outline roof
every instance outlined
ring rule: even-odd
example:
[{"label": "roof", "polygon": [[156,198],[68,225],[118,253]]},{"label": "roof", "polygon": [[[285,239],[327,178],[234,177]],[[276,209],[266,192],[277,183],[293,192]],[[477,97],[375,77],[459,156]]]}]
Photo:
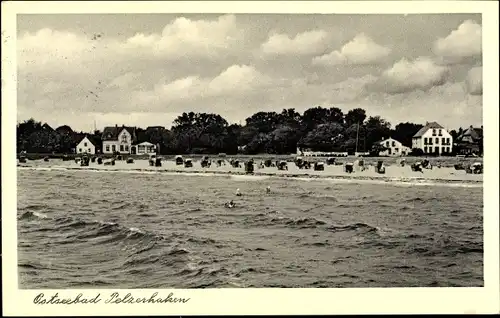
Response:
[{"label": "roof", "polygon": [[133,137],[135,129],[132,127],[127,127],[122,125],[122,126],[109,127],[105,127],[102,134],[102,140],[105,141],[114,140],[118,140],[118,136],[124,129],[127,130]]},{"label": "roof", "polygon": [[470,136],[473,140],[477,140],[482,138],[483,136],[483,129],[481,128],[475,128],[471,126],[461,134],[458,138],[459,139],[461,139],[466,136]]},{"label": "roof", "polygon": [[77,143],[77,145],[80,143],[86,138],[96,147],[98,144],[94,138],[90,135],[85,135],[79,139]]},{"label": "roof", "polygon": [[401,142],[391,137],[377,141],[377,143],[381,143],[392,140],[397,142],[401,143]]},{"label": "roof", "polygon": [[429,123],[428,123],[417,132],[412,138],[421,137],[430,129],[443,129],[445,128],[436,122],[431,122]]},{"label": "roof", "polygon": [[149,142],[145,141],[140,143],[136,144],[138,145],[142,145],[153,146],[155,145]]}]

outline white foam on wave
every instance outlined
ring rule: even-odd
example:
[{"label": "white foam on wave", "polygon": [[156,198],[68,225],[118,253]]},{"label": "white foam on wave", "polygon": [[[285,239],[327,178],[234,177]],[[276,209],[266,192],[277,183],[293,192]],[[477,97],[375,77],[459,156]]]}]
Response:
[{"label": "white foam on wave", "polygon": [[39,218],[43,219],[47,219],[48,217],[48,216],[42,213],[38,212],[33,212],[33,215]]},{"label": "white foam on wave", "polygon": [[128,229],[132,232],[144,234],[144,232],[138,228],[132,227]]}]

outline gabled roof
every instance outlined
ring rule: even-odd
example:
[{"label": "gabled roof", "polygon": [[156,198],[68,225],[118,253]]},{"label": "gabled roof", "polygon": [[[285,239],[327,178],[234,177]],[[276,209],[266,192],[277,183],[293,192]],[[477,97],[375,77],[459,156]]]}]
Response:
[{"label": "gabled roof", "polygon": [[402,144],[401,142],[391,137],[377,141],[377,143],[381,143],[386,142],[392,140],[398,142]]},{"label": "gabled roof", "polygon": [[467,136],[469,136],[474,140],[478,140],[482,138],[483,136],[483,129],[481,128],[475,128],[471,126],[466,130],[458,137],[459,140]]},{"label": "gabled roof", "polygon": [[412,138],[421,137],[430,129],[444,129],[444,127],[443,127],[436,122],[432,122],[428,123],[417,132]]},{"label": "gabled roof", "polygon": [[134,135],[134,130],[136,130],[132,127],[120,126],[117,126],[113,127],[105,127],[102,134],[102,141],[117,140],[119,135],[124,129],[128,131],[133,137]]},{"label": "gabled roof", "polygon": [[95,140],[91,135],[85,135],[79,139],[77,143],[77,145],[80,143],[86,138],[95,146],[93,147],[97,147],[98,143]]}]

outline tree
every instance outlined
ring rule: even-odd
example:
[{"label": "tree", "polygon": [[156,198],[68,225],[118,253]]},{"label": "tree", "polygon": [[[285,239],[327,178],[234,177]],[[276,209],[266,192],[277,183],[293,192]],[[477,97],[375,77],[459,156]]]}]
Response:
[{"label": "tree", "polygon": [[[282,118],[278,113],[274,112],[259,112],[246,119],[246,125],[256,128],[260,133],[269,133],[278,127],[282,119]],[[287,113],[288,115],[288,110]]]},{"label": "tree", "polygon": [[369,117],[365,124],[366,134],[366,146],[369,150],[377,142],[384,138],[388,138],[391,134],[390,123],[383,119],[379,116],[375,116],[373,117]]},{"label": "tree", "polygon": [[342,149],[343,144],[344,140],[344,130],[341,124],[335,123],[330,123],[326,124],[322,124],[318,126],[299,141],[298,144],[301,148],[309,148],[313,150],[324,151],[330,151]]},{"label": "tree", "polygon": [[411,122],[404,122],[406,123],[401,123],[397,125],[392,133],[392,138],[393,138],[399,141],[404,145],[408,147],[412,147],[412,139],[415,134],[424,126],[420,124],[409,123]]},{"label": "tree", "polygon": [[360,108],[356,108],[351,110],[345,115],[345,122],[347,126],[350,126],[357,123],[362,124],[366,118],[366,111]]}]

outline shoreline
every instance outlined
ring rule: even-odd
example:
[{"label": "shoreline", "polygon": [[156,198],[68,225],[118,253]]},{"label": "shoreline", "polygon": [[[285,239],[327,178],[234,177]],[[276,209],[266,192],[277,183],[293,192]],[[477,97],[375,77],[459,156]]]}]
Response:
[{"label": "shoreline", "polygon": [[[187,168],[181,169],[173,167],[153,167],[149,166],[141,167],[131,167],[130,165],[100,166],[89,167],[53,165],[48,166],[40,165],[18,164],[18,169],[27,170],[64,170],[102,172],[145,173],[172,174],[228,176],[243,177],[258,177],[290,179],[329,180],[358,181],[374,181],[387,183],[396,182],[411,184],[427,184],[431,183],[448,184],[458,184],[483,185],[482,175],[466,175],[473,176],[473,179],[461,178],[458,176],[454,176],[439,177],[430,175],[414,175],[410,176],[398,175],[376,174],[372,171],[356,172],[349,174],[345,172],[341,172],[331,171],[327,173],[324,171],[304,170],[300,173],[285,171],[260,171],[257,169],[252,173],[246,173],[243,169],[239,170],[223,170],[196,168]],[[404,168],[410,169],[409,166]]]},{"label": "shoreline", "polygon": [[[471,164],[475,162],[483,162],[483,157],[466,157],[444,156],[403,156],[399,157],[393,156],[365,157],[348,156],[346,157],[334,157],[336,162],[341,163],[353,162],[357,160],[363,160],[367,165],[371,164],[374,165],[379,161],[383,161],[385,165],[397,165],[403,158],[407,165],[423,160],[427,160],[433,165],[439,165],[442,167],[452,167],[456,164]],[[180,155],[185,159],[191,159],[195,162],[200,161],[204,156],[208,156],[209,160],[213,162],[217,160],[223,160],[227,161],[234,159],[242,161],[246,161],[252,159],[257,163],[269,159],[273,161],[287,161],[290,165],[296,157],[301,157],[305,160],[313,163],[320,161],[325,162],[330,157],[316,156],[301,156],[294,154],[283,155],[265,154],[248,155],[244,154],[239,154],[222,156],[216,155],[192,154],[187,155]],[[48,156],[49,160],[62,160],[64,154],[31,154],[17,154],[16,159],[18,162],[19,157],[23,156],[29,161],[39,161]],[[139,154],[141,155],[122,154],[122,161],[126,161],[127,158],[132,158],[135,160],[149,160],[149,155]],[[90,154],[89,157],[100,157],[103,159],[109,159],[116,158],[116,155],[106,154]],[[177,155],[157,155],[161,157],[163,162],[174,161]],[[74,161],[74,159],[82,156],[82,154],[67,154],[69,161]]]}]

